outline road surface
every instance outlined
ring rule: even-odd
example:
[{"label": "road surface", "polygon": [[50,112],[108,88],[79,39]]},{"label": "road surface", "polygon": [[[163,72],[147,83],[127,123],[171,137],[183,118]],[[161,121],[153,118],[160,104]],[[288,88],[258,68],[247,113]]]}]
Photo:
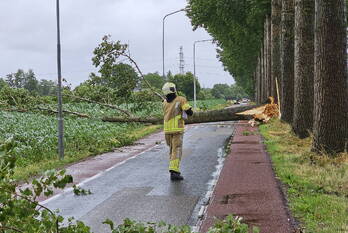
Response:
[{"label": "road surface", "polygon": [[60,209],[60,214],[67,218],[71,216],[83,221],[91,227],[92,231],[97,233],[108,232],[108,226],[101,223],[108,218],[119,224],[126,218],[146,222],[157,222],[162,220],[171,224],[196,226],[199,209],[204,202],[208,191],[213,188],[214,180],[218,177],[218,172],[221,168],[224,154],[224,147],[233,132],[233,122],[225,122],[221,123],[213,123],[188,126],[184,138],[184,149],[181,170],[185,180],[181,182],[170,182],[168,169],[168,149],[162,137],[162,143],[145,152],[138,155],[115,167],[83,183],[82,188],[91,190],[93,194],[85,196],[75,196],[70,192],[66,192],[46,202],[45,205],[51,209]]}]

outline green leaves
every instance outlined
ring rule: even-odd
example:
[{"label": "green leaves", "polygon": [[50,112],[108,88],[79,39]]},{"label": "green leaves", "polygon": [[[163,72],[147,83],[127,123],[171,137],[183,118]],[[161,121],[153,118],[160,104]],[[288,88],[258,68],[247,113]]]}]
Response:
[{"label": "green leaves", "polygon": [[252,75],[256,64],[262,38],[263,38],[263,22],[266,15],[270,13],[271,9],[270,0],[190,0],[188,4],[188,15],[194,28],[201,27],[205,28],[214,38],[217,41],[219,58],[225,67],[233,77],[238,85],[240,85],[250,96],[253,92],[252,83]]},{"label": "green leaves", "polygon": [[2,155],[0,158],[0,203],[0,228],[1,232],[20,232],[37,233],[64,232],[68,233],[77,232],[89,232],[89,229],[81,223],[74,224],[71,220],[65,228],[60,226],[65,219],[40,204],[37,199],[43,192],[52,194],[52,188],[64,188],[67,184],[72,182],[72,177],[65,174],[65,171],[56,172],[52,171],[47,172],[46,175],[39,179],[35,179],[22,190],[17,188],[17,183],[13,181],[13,170],[15,167],[15,160],[12,154],[12,148],[9,146],[2,143],[0,149]]}]

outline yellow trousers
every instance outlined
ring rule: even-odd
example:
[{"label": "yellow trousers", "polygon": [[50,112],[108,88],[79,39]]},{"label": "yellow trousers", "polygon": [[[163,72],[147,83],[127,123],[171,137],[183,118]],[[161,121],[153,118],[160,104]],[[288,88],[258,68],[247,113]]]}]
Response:
[{"label": "yellow trousers", "polygon": [[180,163],[182,156],[183,135],[183,133],[177,133],[175,134],[165,134],[166,143],[169,147],[169,160],[170,158],[169,166],[169,170],[180,172]]}]

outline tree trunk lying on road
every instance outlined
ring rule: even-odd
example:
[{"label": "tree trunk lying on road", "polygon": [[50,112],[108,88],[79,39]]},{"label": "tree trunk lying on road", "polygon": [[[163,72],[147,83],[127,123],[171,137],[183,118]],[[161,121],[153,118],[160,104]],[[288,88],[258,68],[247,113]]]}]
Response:
[{"label": "tree trunk lying on road", "polygon": [[[193,116],[188,118],[185,122],[187,124],[201,123],[212,122],[227,121],[240,120],[244,120],[251,119],[251,116],[238,115],[235,113],[246,111],[259,106],[255,105],[249,105],[245,106],[237,106],[223,109],[219,110],[215,110],[200,112],[195,112]],[[102,120],[106,122],[125,122],[123,123],[130,122],[149,123],[156,124],[163,124],[163,118],[142,118],[136,117],[138,118],[108,117],[104,117]]]}]

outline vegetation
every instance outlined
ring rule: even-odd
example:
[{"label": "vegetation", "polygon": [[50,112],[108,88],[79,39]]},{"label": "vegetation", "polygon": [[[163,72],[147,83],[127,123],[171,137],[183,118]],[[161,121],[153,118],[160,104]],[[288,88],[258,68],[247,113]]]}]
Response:
[{"label": "vegetation", "polygon": [[[176,85],[177,90],[181,91],[188,99],[193,100],[194,96],[193,97],[194,91],[194,77],[192,73],[190,72],[185,73],[187,74],[177,74],[173,76],[169,76],[168,79],[168,81],[175,83]],[[199,93],[201,88],[197,78],[196,79],[196,93]]]},{"label": "vegetation", "polygon": [[275,97],[281,107],[281,119],[291,124],[294,131],[301,139],[309,136],[308,132],[312,132],[314,137],[312,149],[319,153],[333,155],[348,150],[348,116],[347,49],[347,10],[345,9],[347,0],[242,0],[238,1],[220,0],[189,0],[187,10],[194,28],[203,27],[212,35],[218,46],[219,57],[225,67],[235,79],[237,84],[244,89],[249,96],[254,96],[256,103],[265,103],[270,95]]},{"label": "vegetation", "polygon": [[8,74],[4,79],[0,78],[0,89],[2,89],[6,87],[17,88],[22,88],[28,90],[30,93],[35,94],[46,96],[55,94],[57,89],[56,88],[57,85],[52,81],[43,79],[39,81],[36,78],[35,73],[31,69],[27,72],[26,72],[21,69],[19,69],[16,73]]},{"label": "vegetation", "polygon": [[226,84],[215,84],[213,88],[211,89],[211,93],[214,97],[219,99],[222,98],[228,100],[239,100],[243,98],[247,98],[248,96],[242,88],[236,84],[230,85],[230,86]]},{"label": "vegetation", "polygon": [[[142,135],[137,135],[137,132],[141,132],[147,127],[142,125],[134,123],[122,124],[114,124],[92,119],[78,119],[71,117],[65,117],[65,136],[64,138],[66,150],[66,156],[65,161],[58,161],[57,156],[57,140],[56,136],[57,128],[55,116],[49,116],[35,113],[0,112],[0,119],[2,123],[0,127],[0,140],[4,141],[10,139],[14,142],[12,151],[13,155],[17,156],[17,163],[16,178],[25,178],[29,175],[34,175],[47,169],[51,169],[58,165],[77,160],[87,156],[104,152],[109,151],[115,148],[131,144]],[[152,127],[151,133],[159,127]]]},{"label": "vegetation", "polygon": [[[108,123],[100,120],[104,117],[118,116],[125,117],[125,115],[117,110],[106,106],[94,103],[88,103],[65,96],[65,104],[62,106],[65,112],[65,159],[61,162],[57,157],[57,140],[56,136],[57,126],[55,113],[56,105],[56,101],[54,97],[42,97],[31,93],[27,90],[23,88],[14,88],[6,87],[0,90],[0,120],[2,123],[0,126],[0,141],[10,139],[14,142],[12,152],[17,158],[17,168],[15,174],[15,179],[24,179],[31,175],[36,175],[48,169],[56,168],[92,155],[108,151],[118,147],[132,144],[135,140],[160,128],[160,126],[148,126],[137,123]],[[162,117],[162,104],[158,100],[153,101],[153,94],[146,91],[132,93],[130,100],[136,102],[124,103],[118,105],[120,109],[129,110],[132,115],[139,117]],[[197,108],[204,110],[215,108],[222,108],[226,106],[226,101],[221,100],[215,100],[197,101]],[[82,118],[73,114],[68,113],[71,112],[78,113],[84,116],[89,116]],[[75,91],[72,92],[65,89],[65,93],[72,95],[76,95]],[[150,99],[145,99],[149,96],[152,96]]]},{"label": "vegetation", "polygon": [[270,14],[270,0],[233,1],[225,0],[189,0],[188,9],[188,16],[191,18],[194,28],[203,27],[214,37],[215,41],[219,47],[218,52],[219,57],[225,67],[235,79],[236,83],[244,89],[248,95],[252,96],[254,91],[253,86],[253,71],[252,67],[256,67],[258,57],[260,48],[260,42],[263,37],[263,23],[266,14]]},{"label": "vegetation", "polygon": [[348,153],[342,153],[333,159],[327,155],[324,156],[310,152],[311,148],[312,138],[298,139],[291,131],[291,126],[280,122],[278,119],[268,124],[262,125],[260,128],[262,134],[265,138],[267,149],[271,156],[275,170],[277,175],[285,186],[292,214],[299,220],[305,232],[321,233],[344,232],[348,230],[347,226],[348,212]]}]

